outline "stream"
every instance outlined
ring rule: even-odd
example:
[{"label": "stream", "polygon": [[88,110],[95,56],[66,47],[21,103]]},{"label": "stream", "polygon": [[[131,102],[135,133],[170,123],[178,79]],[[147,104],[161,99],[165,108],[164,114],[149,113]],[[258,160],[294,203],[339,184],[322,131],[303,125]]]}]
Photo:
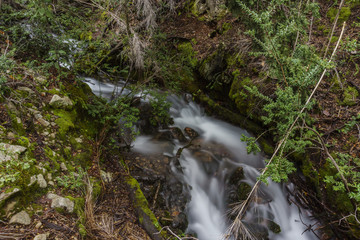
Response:
[{"label": "stream", "polygon": [[[246,144],[240,140],[242,134],[249,135],[247,131],[222,121],[206,115],[201,107],[187,97],[170,96],[167,100],[172,103],[170,114],[174,121],[173,126],[182,130],[189,128],[196,132],[199,136],[195,138],[192,147],[184,148],[178,160],[177,166],[172,160],[169,164],[174,175],[183,183],[183,187],[190,195],[185,209],[188,223],[187,232],[193,234],[200,240],[221,240],[231,222],[228,213],[231,208],[228,203],[230,198],[236,194],[237,188],[229,187],[232,176],[238,169],[242,169],[243,178],[237,183],[245,183],[253,187],[260,171],[264,166],[264,156],[260,154],[247,154]],[[270,180],[268,185],[261,184],[256,199],[250,206],[243,221],[248,228],[253,231],[256,239],[289,240],[289,239],[304,240],[318,239],[312,231],[307,231],[307,226],[315,224],[316,220],[311,219],[311,213],[290,202],[296,202],[287,189],[293,190],[294,186],[290,183],[286,185],[275,183]],[[164,143],[160,141],[155,141],[152,136],[141,135],[136,138],[131,151],[137,152],[149,155],[159,153],[174,158],[180,148],[187,144],[176,139],[172,139],[169,147],[164,148]],[[116,87],[112,84],[100,82],[92,78],[85,78],[85,82],[89,85],[95,94],[109,99],[113,93],[119,93],[123,83]],[[276,233],[269,225],[279,225],[282,232]],[[127,94],[129,89],[122,92]]]}]

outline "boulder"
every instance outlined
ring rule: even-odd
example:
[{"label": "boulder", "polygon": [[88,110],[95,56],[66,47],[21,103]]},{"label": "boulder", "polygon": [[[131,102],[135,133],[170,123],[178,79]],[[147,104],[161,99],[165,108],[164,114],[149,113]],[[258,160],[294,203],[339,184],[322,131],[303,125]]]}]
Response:
[{"label": "boulder", "polygon": [[30,225],[31,221],[31,219],[29,215],[26,211],[22,211],[12,216],[10,220],[10,224],[11,223],[26,225]]},{"label": "boulder", "polygon": [[0,194],[0,205],[1,207],[2,203],[6,203],[4,202],[13,196],[17,193],[20,192],[20,189],[16,188],[14,188],[11,192],[5,193],[4,192]]},{"label": "boulder", "polygon": [[49,103],[49,105],[55,108],[70,109],[72,108],[73,104],[69,97],[66,96],[62,97],[58,96],[60,95],[55,94],[52,98]]},{"label": "boulder", "polygon": [[0,163],[3,162],[13,159],[17,160],[19,155],[26,151],[28,149],[24,147],[17,145],[12,145],[5,143],[0,143]]},{"label": "boulder", "polygon": [[49,193],[46,197],[52,200],[51,207],[52,208],[56,208],[65,209],[68,213],[72,213],[74,210],[74,202],[67,198],[62,197],[52,193]]}]

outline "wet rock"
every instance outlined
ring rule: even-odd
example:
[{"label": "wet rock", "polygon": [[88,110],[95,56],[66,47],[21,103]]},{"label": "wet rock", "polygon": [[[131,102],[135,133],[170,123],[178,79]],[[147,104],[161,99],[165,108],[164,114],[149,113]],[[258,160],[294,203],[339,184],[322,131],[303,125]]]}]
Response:
[{"label": "wet rock", "polygon": [[37,182],[40,188],[45,188],[47,187],[47,183],[42,174],[38,174],[40,175],[37,175]]},{"label": "wet rock", "polygon": [[65,209],[67,212],[72,213],[74,209],[74,202],[69,199],[62,197],[52,193],[49,193],[46,197],[52,200],[51,207],[52,208],[56,208]]},{"label": "wet rock", "polygon": [[26,211],[22,211],[18,213],[11,217],[10,222],[11,223],[26,225],[30,225],[31,223],[31,219],[29,215]]},{"label": "wet rock", "polygon": [[178,139],[180,143],[181,142],[182,143],[183,142],[187,142],[187,139],[180,128],[176,127],[172,127],[174,128],[170,128],[170,130],[174,139]]},{"label": "wet rock", "polygon": [[22,146],[6,144],[7,143],[0,143],[0,163],[3,162],[13,159],[17,160],[20,154],[24,153],[24,152],[28,149]]},{"label": "wet rock", "polygon": [[65,96],[66,97],[60,97],[59,95],[55,94],[52,98],[49,103],[49,105],[55,108],[70,109],[72,108],[73,104],[69,97]]},{"label": "wet rock", "polygon": [[242,167],[240,167],[236,169],[231,175],[229,179],[229,184],[236,185],[238,185],[240,181],[244,179],[244,172]]},{"label": "wet rock", "polygon": [[199,133],[198,133],[193,129],[189,127],[186,127],[184,130],[185,134],[191,138],[192,139],[193,139],[199,136]]},{"label": "wet rock", "polygon": [[277,234],[281,232],[281,229],[279,225],[273,221],[269,220],[268,225],[269,230],[272,231],[272,232]]},{"label": "wet rock", "polygon": [[172,226],[174,229],[178,229],[185,232],[186,229],[188,225],[187,217],[185,213],[182,212],[180,213],[173,219]]}]

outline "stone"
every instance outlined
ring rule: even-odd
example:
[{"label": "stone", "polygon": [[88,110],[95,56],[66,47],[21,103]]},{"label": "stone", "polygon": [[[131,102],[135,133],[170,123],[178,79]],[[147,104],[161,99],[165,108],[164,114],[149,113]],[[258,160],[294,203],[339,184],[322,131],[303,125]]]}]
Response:
[{"label": "stone", "polygon": [[49,234],[39,234],[35,236],[34,239],[35,240],[46,240],[47,239],[47,235]]},{"label": "stone", "polygon": [[49,122],[44,119],[43,118],[41,114],[35,114],[34,116],[37,121],[42,125],[46,127],[47,127],[51,124]]},{"label": "stone", "polygon": [[47,183],[42,174],[38,174],[37,177],[37,182],[40,188],[45,188],[47,187]]},{"label": "stone", "polygon": [[36,229],[39,229],[42,225],[41,221],[40,223],[39,221],[35,226]]},{"label": "stone", "polygon": [[55,108],[71,109],[73,105],[73,104],[69,97],[66,96],[62,98],[59,95],[55,94],[52,98],[49,103],[49,105]]},{"label": "stone", "polygon": [[34,80],[41,84],[45,84],[47,82],[46,78],[42,76],[37,76],[39,77],[35,77]]},{"label": "stone", "polygon": [[2,202],[4,202],[11,197],[17,193],[20,192],[20,189],[16,188],[14,188],[11,192],[5,193],[4,192],[0,194],[0,206]]},{"label": "stone", "polygon": [[34,94],[35,92],[31,89],[27,87],[18,87],[18,90],[22,91],[27,92],[30,94]]},{"label": "stone", "polygon": [[7,134],[7,138],[11,139],[15,139],[15,134],[11,132],[8,132]]},{"label": "stone", "polygon": [[29,182],[28,186],[32,186],[37,180],[37,176],[34,175],[30,177],[30,184]]},{"label": "stone", "polygon": [[62,197],[52,193],[49,193],[46,197],[52,200],[51,207],[52,208],[56,208],[65,209],[67,212],[72,213],[74,209],[74,202],[69,199]]},{"label": "stone", "polygon": [[16,205],[18,202],[19,201],[14,200],[10,202],[4,207],[5,214],[7,217],[12,214],[9,214],[14,210]]},{"label": "stone", "polygon": [[0,163],[3,162],[7,161],[12,160],[12,159],[17,160],[20,154],[24,153],[27,149],[27,148],[17,145],[12,145],[5,143],[0,143]]},{"label": "stone", "polygon": [[25,212],[24,210],[12,216],[9,222],[9,223],[13,224],[12,223],[16,224],[29,225],[31,224],[31,219],[29,215],[26,211]]},{"label": "stone", "polygon": [[62,162],[60,165],[61,170],[65,172],[66,171],[68,170],[65,164],[65,163]]}]

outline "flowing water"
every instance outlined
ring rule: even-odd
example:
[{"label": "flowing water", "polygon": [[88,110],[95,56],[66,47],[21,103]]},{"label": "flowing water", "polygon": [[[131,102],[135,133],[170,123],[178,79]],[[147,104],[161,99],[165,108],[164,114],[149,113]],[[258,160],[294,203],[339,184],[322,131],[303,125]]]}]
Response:
[{"label": "flowing water", "polygon": [[[199,240],[217,240],[221,239],[230,223],[227,213],[229,209],[227,201],[231,191],[228,185],[231,174],[240,167],[243,169],[244,177],[242,181],[253,187],[260,170],[264,165],[264,157],[260,154],[247,154],[245,143],[240,140],[242,134],[249,135],[246,131],[220,120],[207,116],[199,105],[183,98],[173,96],[168,99],[172,102],[170,113],[174,121],[174,126],[180,129],[191,128],[199,134],[198,148],[195,152],[190,149],[184,149],[179,159],[181,170],[173,164],[171,169],[182,181],[185,187],[190,193],[191,197],[187,204],[186,210],[188,221],[188,232],[195,233]],[[299,208],[294,204],[290,205],[284,185],[279,184],[269,181],[269,185],[262,184],[258,192],[258,198],[249,208],[244,220],[247,226],[255,231],[268,233],[269,239],[284,240],[294,239],[299,240],[318,239],[311,231],[306,231],[307,226],[315,223],[307,216],[311,214]],[[152,141],[152,136],[139,136],[134,143],[133,151],[137,151],[148,154],[163,151],[165,155],[175,156],[179,148],[185,146],[176,139],[172,142],[173,149],[163,150],[158,142]],[[88,82],[95,94],[109,97],[112,93],[120,92],[110,84],[100,83],[93,79],[87,78]],[[275,223],[280,226],[281,232],[276,234],[268,229],[269,223]],[[260,234],[256,233],[257,238],[260,238]],[[289,183],[288,188],[294,188]]]}]

